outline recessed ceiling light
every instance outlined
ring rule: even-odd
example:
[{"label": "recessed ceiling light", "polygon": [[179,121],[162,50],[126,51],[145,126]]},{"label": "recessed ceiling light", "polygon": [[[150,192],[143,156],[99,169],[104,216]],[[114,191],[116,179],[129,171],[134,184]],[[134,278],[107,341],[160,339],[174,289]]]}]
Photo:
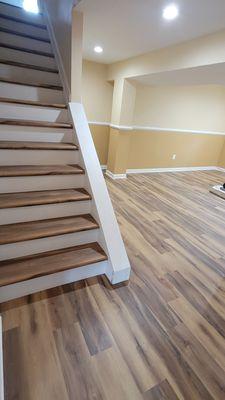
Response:
[{"label": "recessed ceiling light", "polygon": [[39,9],[38,7],[37,0],[24,0],[23,2],[23,6],[24,10],[29,11],[27,12],[37,13],[35,14],[39,13]]},{"label": "recessed ceiling light", "polygon": [[172,20],[178,17],[179,13],[178,7],[174,4],[172,4],[168,5],[168,6],[164,8],[163,13],[163,18],[167,20]]},{"label": "recessed ceiling light", "polygon": [[102,53],[103,52],[103,48],[100,46],[95,46],[94,51],[97,53]]}]

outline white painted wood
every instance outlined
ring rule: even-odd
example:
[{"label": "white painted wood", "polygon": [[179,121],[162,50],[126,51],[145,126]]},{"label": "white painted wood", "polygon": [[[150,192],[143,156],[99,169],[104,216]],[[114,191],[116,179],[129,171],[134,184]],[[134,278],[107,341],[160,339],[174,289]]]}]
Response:
[{"label": "white painted wood", "polygon": [[109,123],[111,122],[106,122],[102,121],[104,122],[96,121],[88,121],[88,124],[91,125],[104,126],[108,126],[109,128],[111,124]]},{"label": "white painted wood", "polygon": [[[32,140],[39,135],[46,134],[48,139],[50,139],[46,142],[51,141],[51,137],[60,137],[62,141],[67,142],[71,142],[72,134],[73,130],[72,129],[50,128],[51,127],[46,128],[33,126],[29,126],[9,125],[0,125],[0,137],[3,141],[3,135],[4,133],[8,135],[8,139],[4,139],[7,140],[16,140],[16,134],[17,134],[19,138],[19,134],[29,134],[31,142],[36,140]],[[53,138],[52,141],[56,141]]]},{"label": "white painted wood", "polygon": [[0,118],[12,119],[27,120],[39,121],[54,122],[62,122],[66,123],[69,122],[68,110],[64,109],[57,109],[38,106],[22,105],[0,102]]},{"label": "white painted wood", "polygon": [[150,126],[137,126],[139,125],[131,127],[133,130],[149,131],[167,133],[171,133],[188,134],[186,133],[193,134],[213,135],[225,135],[225,132],[212,131],[200,130],[190,130],[186,129],[170,128],[165,128]]},{"label": "white painted wood", "polygon": [[12,21],[2,18],[0,18],[0,26],[3,28],[9,29],[13,29],[15,31],[29,35],[35,36],[40,38],[49,39],[48,31],[44,29],[37,28],[23,23]]},{"label": "white painted wood", "polygon": [[0,288],[0,302],[8,301],[12,299],[17,298],[54,287],[85,279],[96,276],[105,274],[107,267],[107,261],[103,261],[98,263],[92,264],[78,268],[73,269],[58,273],[49,275],[42,277],[22,282],[12,285],[5,286]]},{"label": "white painted wood", "polygon": [[[0,80],[0,89],[1,97],[19,99],[23,100],[40,101],[54,103],[65,103],[63,92],[60,90],[55,90],[37,87],[31,86],[27,86],[24,81],[24,85],[20,85],[2,82]],[[0,66],[0,76],[2,76],[1,73],[1,63]],[[25,78],[21,79],[22,83]]]},{"label": "white painted wood", "polygon": [[0,193],[9,193],[20,192],[48,190],[52,190],[72,188],[76,188],[85,187],[85,179],[86,181],[85,175],[54,175],[50,176],[42,176],[20,177],[14,177],[0,178]]},{"label": "white painted wood", "polygon": [[[15,66],[8,65],[2,64],[0,62],[0,77],[5,79],[9,79],[19,81],[21,81],[25,83],[36,84],[40,83],[42,84],[57,85],[61,86],[61,84],[59,78],[59,74],[55,73],[47,72],[43,71],[39,71],[32,69],[23,68]],[[20,90],[21,92],[21,88],[20,86]]]},{"label": "white painted wood", "polygon": [[121,130],[129,130],[146,131],[146,134],[148,131],[152,132],[173,133],[177,133],[184,134],[188,133],[192,134],[215,135],[220,135],[224,136],[225,132],[220,131],[216,131],[196,130],[181,129],[173,128],[168,128],[149,126],[140,126],[142,125],[127,126],[111,124],[110,122],[92,121],[88,121],[89,125],[106,126],[107,126]]},{"label": "white painted wood", "polygon": [[4,400],[4,386],[3,365],[3,331],[2,322],[2,318],[0,315],[0,400]]},{"label": "white painted wood", "polygon": [[24,141],[50,142],[62,142],[71,143],[73,142],[72,137],[73,130],[67,129],[64,130],[60,129],[45,128],[29,127],[14,126],[6,125],[0,125],[0,140]]},{"label": "white painted wood", "polygon": [[133,169],[129,169],[127,170],[127,174],[137,174],[152,173],[156,173],[175,172],[186,172],[199,171],[218,170],[218,167],[214,166],[204,166],[200,167],[187,167],[161,168]]},{"label": "white painted wood", "polygon": [[97,241],[98,237],[98,228],[93,230],[87,231],[55,236],[51,236],[47,238],[38,239],[4,245],[0,245],[0,260],[6,260],[28,255],[36,254],[48,251],[53,250],[89,243]]},{"label": "white painted wood", "polygon": [[1,59],[8,60],[8,61],[21,62],[30,65],[40,66],[43,67],[52,68],[57,70],[57,67],[54,58],[46,57],[47,56],[38,55],[31,53],[29,53],[12,49],[4,48],[0,47],[1,55]]},{"label": "white painted wood", "polygon": [[87,120],[84,110],[83,105],[79,103],[69,103],[72,118],[75,129],[75,134],[77,142],[81,151],[83,161],[83,165],[85,168],[90,191],[92,195],[94,207],[92,212],[99,222],[100,226],[100,232],[98,240],[108,255],[108,259],[106,275],[113,284],[130,279],[129,278],[130,272],[130,265],[117,222],[101,169]]},{"label": "white painted wood", "polygon": [[107,170],[106,170],[106,175],[110,178],[114,180],[119,179],[126,179],[127,177],[127,175],[125,174],[113,174],[111,171]]},{"label": "white painted wood", "polygon": [[0,31],[0,42],[6,44],[17,46],[32,50],[42,51],[50,53],[52,53],[52,50],[51,45],[52,44],[41,41],[28,38]]},{"label": "white painted wood", "polygon": [[115,128],[113,129],[124,130],[131,130],[133,129],[132,126],[119,125],[111,124],[110,123],[110,127]]},{"label": "white painted wood", "polygon": [[6,165],[4,166],[15,165],[56,165],[75,164],[79,163],[79,151],[75,150],[15,150],[10,150],[0,149],[0,165]]},{"label": "white painted wood", "polygon": [[91,200],[86,201],[58,203],[46,205],[42,205],[34,206],[0,209],[0,225],[31,221],[37,221],[43,219],[56,218],[90,213],[91,209]]},{"label": "white painted wood", "polygon": [[30,13],[26,12],[23,8],[15,7],[13,7],[5,3],[0,2],[0,13],[11,16],[17,18],[23,19],[33,23],[44,24],[44,20],[42,15],[40,13],[38,14]]}]

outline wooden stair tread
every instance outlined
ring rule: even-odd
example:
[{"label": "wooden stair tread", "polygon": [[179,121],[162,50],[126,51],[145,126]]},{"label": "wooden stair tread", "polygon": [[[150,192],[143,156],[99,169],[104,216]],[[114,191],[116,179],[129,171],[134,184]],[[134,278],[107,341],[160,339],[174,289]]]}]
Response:
[{"label": "wooden stair tread", "polygon": [[10,44],[7,44],[0,42],[0,47],[17,51],[19,51],[28,53],[42,56],[52,58],[54,58],[54,54],[52,53],[46,52],[39,50],[30,49],[23,47]]},{"label": "wooden stair tread", "polygon": [[29,83],[16,80],[12,79],[8,79],[1,77],[0,78],[0,82],[6,83],[19,85],[33,87],[38,87],[47,89],[63,91],[63,87],[58,85],[47,84],[41,83]]},{"label": "wooden stair tread", "polygon": [[62,123],[52,122],[40,121],[24,120],[20,119],[22,120],[12,119],[13,120],[1,118],[0,121],[0,125],[7,125],[20,126],[39,127],[43,127],[65,129],[72,129],[73,127],[73,125],[69,123]]},{"label": "wooden stair tread", "polygon": [[77,146],[71,143],[67,143],[59,142],[60,143],[54,142],[41,142],[21,141],[0,141],[0,151],[1,149],[22,150],[71,150],[78,150]]},{"label": "wooden stair tread", "polygon": [[43,253],[0,262],[0,286],[4,286],[44,276],[63,271],[81,267],[103,261],[107,260],[107,256],[99,244],[97,242],[88,244],[76,246],[65,249],[56,250]]},{"label": "wooden stair tread", "polygon": [[21,242],[43,238],[67,234],[96,229],[100,226],[98,224],[90,214],[86,214],[84,215],[73,216],[50,219],[36,221],[32,221],[12,224],[4,225],[0,225],[0,245],[3,245],[12,243]]},{"label": "wooden stair tread", "polygon": [[59,175],[85,174],[84,173],[84,171],[80,166],[76,165],[20,165],[16,165],[14,166],[0,166],[0,177],[11,177],[34,176],[57,175]]},{"label": "wooden stair tread", "polygon": [[43,42],[51,44],[49,43],[51,43],[50,39],[46,38],[37,37],[37,36],[21,32],[19,32],[15,30],[2,27],[0,27],[0,32],[8,33],[14,35],[27,38],[34,40]]},{"label": "wooden stair tread", "polygon": [[35,22],[32,22],[27,19],[20,18],[13,16],[2,13],[0,13],[0,18],[6,19],[7,20],[24,24],[32,26],[38,28],[42,29],[47,30],[47,26],[46,25]]},{"label": "wooden stair tread", "polygon": [[90,194],[84,189],[80,188],[78,189],[72,189],[52,190],[32,192],[24,192],[14,193],[0,194],[0,209],[22,207],[40,205],[52,204],[68,202],[81,201],[86,201],[91,199]]},{"label": "wooden stair tread", "polygon": [[22,68],[31,69],[39,71],[48,72],[58,74],[58,69],[46,67],[24,63],[19,62],[10,60],[0,59],[0,64],[8,65],[17,67]]},{"label": "wooden stair tread", "polygon": [[51,108],[62,109],[67,109],[67,105],[66,104],[54,103],[49,103],[37,101],[26,100],[14,99],[8,98],[4,98],[0,97],[0,102],[5,103],[16,104],[23,105],[27,105],[34,106]]}]

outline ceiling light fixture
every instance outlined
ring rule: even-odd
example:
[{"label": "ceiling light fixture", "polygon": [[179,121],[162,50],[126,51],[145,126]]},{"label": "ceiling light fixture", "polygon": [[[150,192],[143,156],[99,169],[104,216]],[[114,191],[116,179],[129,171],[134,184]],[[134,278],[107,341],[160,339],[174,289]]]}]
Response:
[{"label": "ceiling light fixture", "polygon": [[37,0],[24,0],[23,3],[23,7],[25,11],[35,13],[35,14],[39,13],[39,9],[38,7]]},{"label": "ceiling light fixture", "polygon": [[164,8],[163,13],[163,18],[167,20],[173,20],[178,17],[179,13],[178,7],[174,4],[172,4],[168,5],[168,6]]},{"label": "ceiling light fixture", "polygon": [[94,51],[97,53],[102,53],[103,52],[103,48],[100,46],[95,46]]}]

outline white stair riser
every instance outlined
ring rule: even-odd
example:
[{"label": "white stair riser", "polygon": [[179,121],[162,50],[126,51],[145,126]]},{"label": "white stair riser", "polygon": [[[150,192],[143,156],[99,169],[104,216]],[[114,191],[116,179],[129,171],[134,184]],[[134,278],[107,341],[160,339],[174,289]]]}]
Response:
[{"label": "white stair riser", "polygon": [[45,22],[43,17],[41,14],[37,14],[27,13],[23,8],[17,7],[13,7],[5,3],[0,3],[0,13],[17,18],[24,19],[26,20],[29,19],[29,22],[41,24],[45,24]]},{"label": "white stair riser", "polygon": [[[17,81],[21,81],[25,83],[36,84],[44,84],[57,85],[61,86],[60,81],[59,74],[55,73],[40,71],[36,71],[38,70],[24,68],[2,64],[0,64],[0,77],[5,79],[9,79]],[[20,91],[22,90],[20,86]],[[9,90],[12,91],[12,89]],[[2,94],[1,97],[3,97]]]},{"label": "white stair riser", "polygon": [[75,164],[79,163],[79,151],[73,150],[16,150],[12,150],[0,149],[0,166],[19,165],[42,165],[71,164]]},{"label": "white stair riser", "polygon": [[47,219],[63,217],[84,214],[90,213],[91,209],[91,200],[86,200],[88,201],[72,202],[58,203],[54,204],[33,206],[12,208],[6,209],[0,209],[0,225],[16,223],[31,221],[37,221],[43,219]]},{"label": "white stair riser", "polygon": [[19,62],[31,65],[39,66],[43,67],[52,68],[57,70],[57,65],[56,67],[55,59],[53,58],[48,57],[34,54],[16,50],[12,49],[9,49],[0,47],[1,56],[1,60],[2,59],[10,61]]},{"label": "white stair riser", "polygon": [[50,53],[54,52],[52,50],[51,44],[45,42],[16,35],[0,31],[0,42],[6,44],[17,46],[33,50],[41,51]]},{"label": "white stair riser", "polygon": [[72,137],[73,139],[73,131],[69,129],[66,130],[46,128],[26,127],[17,126],[0,125],[0,140],[22,141],[53,142],[62,142],[71,143],[73,142]]},{"label": "white stair riser", "polygon": [[62,138],[66,138],[62,141],[67,142],[67,138],[72,138],[73,130],[71,129],[52,128],[44,127],[30,126],[8,125],[1,125],[0,123],[0,137],[3,141],[3,136],[4,132],[7,136],[9,138],[4,140],[14,140],[15,136],[21,134],[25,134],[25,133],[30,135],[31,141],[36,141],[32,139],[44,133],[48,135],[49,139],[50,142],[51,140],[51,135],[61,135]]},{"label": "white stair riser", "polygon": [[[1,97],[18,99],[25,100],[38,101],[54,103],[64,103],[64,98],[62,90],[55,90],[43,88],[21,85],[12,84],[8,83],[0,82],[0,89]],[[1,67],[0,70],[1,73]]]},{"label": "white stair riser", "polygon": [[0,260],[3,260],[15,258],[23,256],[35,254],[58,249],[65,248],[97,241],[98,235],[98,228],[93,230],[87,231],[68,234],[56,236],[52,236],[45,238],[32,240],[4,245],[0,245]]},{"label": "white stair riser", "polygon": [[63,285],[96,276],[106,274],[108,267],[108,260],[100,262],[61,272],[41,277],[11,285],[5,286],[0,289],[0,302],[5,302],[10,300],[28,295],[45,290],[51,288]]},{"label": "white stair riser", "polygon": [[48,31],[45,29],[38,28],[33,26],[18,22],[11,21],[3,18],[0,18],[0,25],[2,28],[11,29],[12,29],[17,32],[22,33],[40,38],[49,39]]},{"label": "white stair riser", "polygon": [[0,177],[0,193],[28,192],[29,191],[54,190],[60,189],[77,188],[84,187],[85,183],[85,179],[86,179],[84,174],[80,175],[61,175],[41,176],[19,177],[3,177],[5,178]]},{"label": "white stair riser", "polygon": [[66,110],[43,107],[24,105],[20,105],[8,103],[1,103],[0,108],[0,118],[14,119],[25,120],[44,121],[49,122],[68,122],[69,118],[68,111]]}]

